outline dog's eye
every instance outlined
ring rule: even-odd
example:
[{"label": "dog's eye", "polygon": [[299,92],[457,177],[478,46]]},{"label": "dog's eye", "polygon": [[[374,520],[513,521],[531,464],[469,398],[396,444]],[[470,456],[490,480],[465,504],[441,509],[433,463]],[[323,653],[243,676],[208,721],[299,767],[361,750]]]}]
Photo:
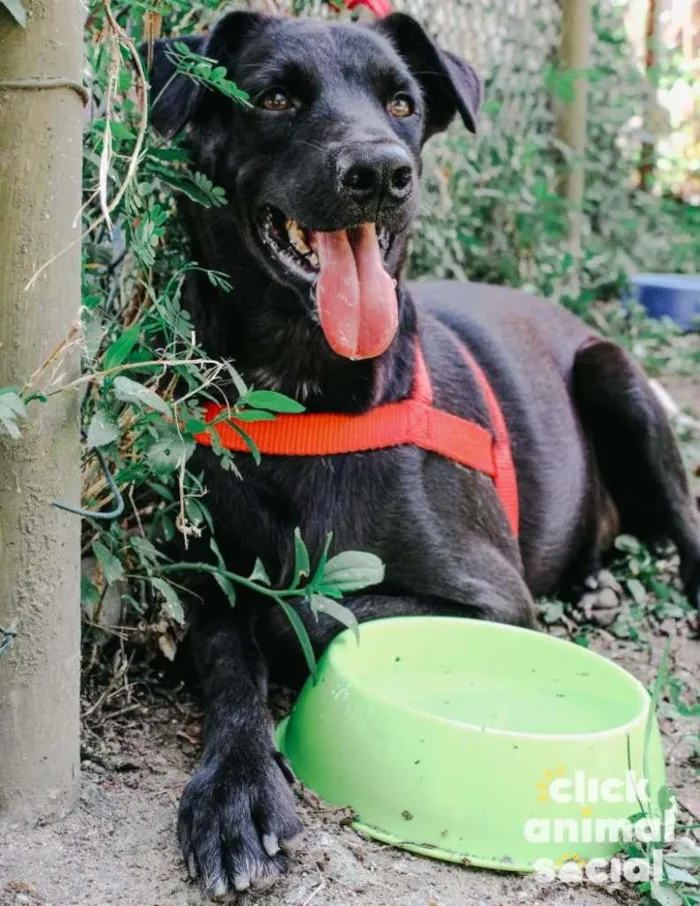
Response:
[{"label": "dog's eye", "polygon": [[410,116],[415,112],[415,107],[412,99],[409,95],[402,93],[398,93],[391,101],[387,107],[392,116],[403,118]]},{"label": "dog's eye", "polygon": [[293,102],[287,93],[280,89],[276,88],[263,93],[258,100],[258,105],[269,111],[278,112],[289,111],[293,106]]}]

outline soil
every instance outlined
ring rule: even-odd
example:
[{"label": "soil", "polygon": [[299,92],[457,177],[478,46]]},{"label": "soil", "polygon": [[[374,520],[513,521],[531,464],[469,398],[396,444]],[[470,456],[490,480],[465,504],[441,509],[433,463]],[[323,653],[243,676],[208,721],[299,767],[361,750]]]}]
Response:
[{"label": "soil", "polygon": [[[29,828],[0,821],[0,906],[194,906],[203,902],[194,883],[189,881],[175,844],[175,824],[177,801],[198,754],[200,714],[195,701],[181,688],[168,687],[156,676],[139,677],[136,671],[130,680],[86,692],[81,797],[70,815]],[[364,840],[349,827],[346,813],[326,807],[306,792],[299,804],[307,828],[289,873],[271,889],[255,897],[264,906],[511,906],[518,904],[603,906],[639,904],[639,897],[629,884],[605,887],[554,884],[543,887],[531,878],[446,865]],[[592,634],[592,648],[618,662],[648,685],[652,682],[669,635],[673,636],[672,675],[685,683],[691,697],[700,695],[700,643],[690,637],[689,619],[653,621],[642,627],[642,641],[621,640],[603,628]],[[682,818],[689,823],[700,823],[699,755],[694,747],[700,738],[700,719],[683,718],[666,702],[660,712],[670,783],[680,801]],[[698,400],[697,387],[677,378],[664,385],[692,408]],[[571,620],[550,625],[547,630],[562,635],[572,632]]]}]

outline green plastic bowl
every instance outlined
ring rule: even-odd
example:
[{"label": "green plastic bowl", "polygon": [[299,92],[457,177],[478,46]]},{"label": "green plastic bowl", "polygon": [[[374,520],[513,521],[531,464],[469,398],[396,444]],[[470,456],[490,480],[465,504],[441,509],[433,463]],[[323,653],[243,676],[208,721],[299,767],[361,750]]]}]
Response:
[{"label": "green plastic bowl", "polygon": [[641,811],[657,816],[659,793],[665,779],[660,735],[648,693],[638,681],[615,664],[577,645],[529,630],[459,618],[409,617],[382,620],[361,625],[359,646],[349,630],[338,637],[320,660],[316,684],[306,683],[290,716],[278,729],[278,740],[300,780],[331,804],[351,807],[359,817],[355,827],[376,839],[435,858],[502,870],[538,871],[543,859],[558,863],[609,857],[621,849],[620,828]]}]

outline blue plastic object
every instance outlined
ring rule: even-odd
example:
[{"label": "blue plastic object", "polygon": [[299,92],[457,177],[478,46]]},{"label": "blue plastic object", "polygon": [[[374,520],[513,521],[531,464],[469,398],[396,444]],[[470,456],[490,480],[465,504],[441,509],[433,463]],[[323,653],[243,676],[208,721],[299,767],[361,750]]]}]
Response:
[{"label": "blue plastic object", "polygon": [[646,310],[652,318],[669,317],[684,329],[700,329],[700,276],[692,275],[660,274],[649,273],[634,275],[631,279],[633,296]]}]

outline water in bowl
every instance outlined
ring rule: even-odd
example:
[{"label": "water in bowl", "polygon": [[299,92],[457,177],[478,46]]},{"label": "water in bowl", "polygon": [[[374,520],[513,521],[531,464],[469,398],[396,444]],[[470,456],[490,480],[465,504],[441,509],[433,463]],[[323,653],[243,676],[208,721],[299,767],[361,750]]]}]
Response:
[{"label": "water in bowl", "polygon": [[375,688],[382,691],[383,695],[422,712],[433,714],[441,718],[490,729],[541,734],[573,734],[605,731],[625,724],[635,716],[628,702],[597,696],[585,688],[572,689],[570,681],[567,688],[549,680],[544,685],[535,674],[530,682],[522,682],[518,685],[487,684],[480,682],[467,682],[447,676],[440,678],[431,673],[407,686],[395,672],[375,677]]}]

